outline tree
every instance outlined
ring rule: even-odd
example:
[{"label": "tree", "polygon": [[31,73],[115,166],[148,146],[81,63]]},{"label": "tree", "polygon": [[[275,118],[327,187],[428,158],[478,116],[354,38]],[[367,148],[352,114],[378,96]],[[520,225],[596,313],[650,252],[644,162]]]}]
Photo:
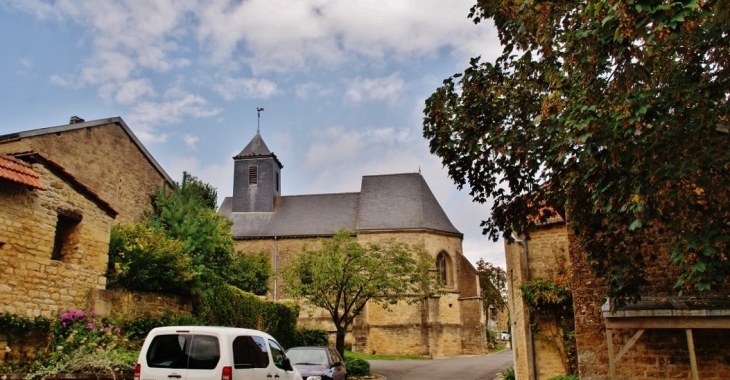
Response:
[{"label": "tree", "polygon": [[344,356],[345,336],[347,330],[369,301],[387,308],[401,301],[418,302],[435,290],[436,278],[428,274],[433,265],[422,248],[392,241],[381,244],[370,243],[362,244],[358,242],[352,231],[340,230],[331,238],[318,240],[318,249],[304,248],[283,271],[288,294],[297,298],[302,298],[312,305],[328,311],[336,328],[336,349]]},{"label": "tree", "polygon": [[647,284],[646,262],[654,258],[644,244],[649,233],[668,238],[678,289],[702,291],[720,287],[729,277],[728,243],[730,239],[730,53],[730,4],[727,0],[629,1],[478,0],[469,15],[475,23],[492,18],[504,50],[493,63],[472,59],[468,69],[449,78],[425,101],[424,136],[430,140],[431,152],[438,155],[460,189],[467,184],[476,203],[493,199],[490,217],[482,223],[484,233],[496,240],[500,235],[513,242],[513,233],[528,235],[535,225],[557,212],[569,212],[569,224],[595,275],[608,281],[608,295],[617,305],[640,298],[640,286]]},{"label": "tree", "polygon": [[266,292],[269,274],[268,261],[258,256],[245,256],[234,251],[234,243],[231,231],[232,222],[216,211],[217,192],[213,187],[184,172],[182,183],[175,185],[172,190],[162,188],[158,189],[153,201],[153,210],[149,213],[147,225],[151,228],[163,231],[167,237],[182,242],[182,254],[189,257],[191,266],[195,272],[196,288],[204,288],[215,284],[226,283],[241,287],[241,289],[259,294]]},{"label": "tree", "polygon": [[476,264],[476,268],[479,278],[484,310],[486,315],[489,315],[488,311],[490,307],[498,311],[504,310],[506,303],[506,284],[507,280],[506,273],[503,269],[481,259]]}]

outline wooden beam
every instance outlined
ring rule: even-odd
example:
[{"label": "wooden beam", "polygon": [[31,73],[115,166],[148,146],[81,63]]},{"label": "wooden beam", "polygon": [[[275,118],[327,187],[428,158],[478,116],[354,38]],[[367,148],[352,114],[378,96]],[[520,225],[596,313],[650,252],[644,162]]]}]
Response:
[{"label": "wooden beam", "polygon": [[611,380],[617,380],[616,372],[615,367],[616,362],[614,358],[614,354],[612,336],[612,329],[608,328],[607,327],[606,332],[607,342],[609,358],[609,364],[610,376]]},{"label": "wooden beam", "polygon": [[615,362],[618,362],[621,358],[638,340],[644,332],[646,330],[642,329],[639,329],[634,335],[622,348],[619,353],[615,356]]},{"label": "wooden beam", "polygon": [[692,329],[686,329],[686,333],[687,339],[690,358],[691,369],[693,380],[699,380],[698,369],[697,362],[693,337]]},{"label": "wooden beam", "polygon": [[726,316],[708,317],[709,316],[697,317],[688,316],[684,317],[673,316],[675,317],[628,317],[606,318],[606,327],[616,329],[730,329],[730,317]]}]

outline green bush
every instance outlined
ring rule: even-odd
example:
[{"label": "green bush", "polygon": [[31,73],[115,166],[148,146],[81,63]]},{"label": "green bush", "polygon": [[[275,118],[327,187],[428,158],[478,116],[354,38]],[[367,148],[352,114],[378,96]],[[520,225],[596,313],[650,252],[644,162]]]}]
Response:
[{"label": "green bush", "polygon": [[566,375],[564,376],[556,376],[549,379],[550,380],[580,380],[578,376],[574,375]]},{"label": "green bush", "polygon": [[345,363],[346,367],[348,376],[366,376],[370,375],[370,364],[365,360],[357,358],[351,358],[345,357]]},{"label": "green bush", "polygon": [[268,255],[264,253],[253,254],[245,254],[238,251],[233,257],[231,264],[226,268],[225,278],[228,283],[239,288],[239,289],[253,293],[257,295],[265,295],[268,290],[268,280],[271,274],[271,263]]},{"label": "green bush", "polygon": [[216,326],[227,326],[258,329],[267,332],[275,338],[285,347],[293,347],[297,340],[296,324],[299,313],[299,306],[293,302],[285,303],[263,300],[251,293],[245,292],[233,286],[227,285],[218,285],[204,291],[201,299],[196,308],[195,313],[202,324]]},{"label": "green bush", "polygon": [[108,375],[132,370],[138,354],[136,347],[131,347],[128,342],[121,334],[121,329],[106,319],[97,317],[94,312],[87,313],[83,311],[69,310],[54,321],[51,327],[48,350],[43,359],[35,362],[26,378],[28,380],[58,375],[62,373],[75,373],[89,375]]},{"label": "green bush", "polygon": [[143,316],[127,321],[122,324],[122,328],[129,340],[136,341],[143,341],[146,336],[152,329],[156,327],[177,325],[178,326],[189,326],[200,325],[196,318],[188,314],[173,315],[171,312],[166,312],[160,317]]},{"label": "green bush", "polygon": [[161,292],[187,296],[191,294],[192,287],[196,273],[192,266],[190,258],[182,254],[183,242],[167,237],[164,232],[150,228],[143,224],[133,224],[123,223],[113,226],[111,233],[107,274],[108,288],[119,287],[130,290],[149,292]]},{"label": "green bush", "polygon": [[296,337],[295,346],[329,346],[328,334],[326,330],[318,328],[307,328],[301,327],[297,329],[297,333]]}]

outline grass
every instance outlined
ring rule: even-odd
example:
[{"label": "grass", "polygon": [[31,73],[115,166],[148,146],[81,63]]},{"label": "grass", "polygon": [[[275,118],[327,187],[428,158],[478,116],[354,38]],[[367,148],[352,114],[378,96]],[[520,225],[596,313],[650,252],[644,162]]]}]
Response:
[{"label": "grass", "polygon": [[356,358],[366,360],[429,360],[430,358],[425,356],[415,355],[373,355],[353,352],[351,351],[345,351],[345,358]]}]

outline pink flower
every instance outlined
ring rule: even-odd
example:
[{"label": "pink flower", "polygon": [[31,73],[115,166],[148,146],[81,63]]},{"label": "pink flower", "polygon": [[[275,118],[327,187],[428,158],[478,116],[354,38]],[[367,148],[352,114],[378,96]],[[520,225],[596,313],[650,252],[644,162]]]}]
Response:
[{"label": "pink flower", "polygon": [[93,324],[92,323],[88,323],[86,327],[91,330],[95,329],[94,328]]}]

